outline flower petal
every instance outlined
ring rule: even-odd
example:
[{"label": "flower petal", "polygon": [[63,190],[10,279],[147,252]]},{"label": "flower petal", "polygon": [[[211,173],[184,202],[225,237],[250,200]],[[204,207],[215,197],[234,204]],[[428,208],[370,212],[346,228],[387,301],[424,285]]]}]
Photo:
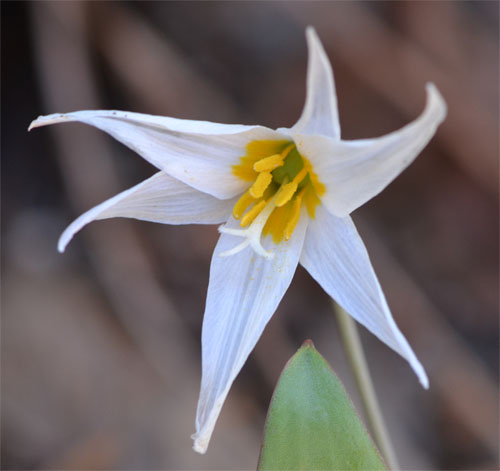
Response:
[{"label": "flower petal", "polygon": [[186,120],[128,112],[96,110],[98,111],[79,111],[71,113],[43,116],[32,122],[29,128],[64,122],[77,121],[94,126],[106,132],[136,152],[153,165],[194,188],[222,199],[230,198],[245,190],[249,183],[234,176],[232,172],[232,164],[239,164],[239,157],[245,155],[245,146],[252,140],[283,140],[283,135],[275,131],[259,126],[228,125],[199,121]]},{"label": "flower petal", "polygon": [[341,217],[345,216],[378,194],[412,162],[427,144],[435,133],[438,125],[443,121],[446,115],[446,104],[434,85],[427,84],[427,103],[423,112],[416,120],[399,130],[379,138],[353,141],[337,141],[319,136],[293,135],[299,151],[311,162],[320,180],[326,187],[326,193],[322,198],[322,202],[332,214]]},{"label": "flower petal", "polygon": [[190,224],[194,223],[207,224],[214,224],[226,221],[230,214],[236,198],[229,200],[220,200],[214,197],[196,190],[163,172],[158,172],[150,178],[131,188],[122,192],[84,213],[66,228],[58,241],[58,251],[63,252],[75,233],[92,221],[114,217],[126,217],[168,224]]},{"label": "flower petal", "polygon": [[301,116],[297,123],[293,126],[292,131],[296,133],[312,135],[323,135],[335,139],[340,139],[340,127],[338,113],[337,100],[334,83],[333,74],[330,62],[318,37],[314,28],[308,27],[306,32],[309,54],[307,78],[307,88],[305,105]]},{"label": "flower petal", "polygon": [[424,387],[428,389],[428,381],[425,371],[393,319],[364,245],[350,217],[338,218],[330,214],[322,205],[316,209],[316,218],[309,223],[301,259],[301,263],[330,296],[336,301],[353,317],[375,335],[409,362]]},{"label": "flower petal", "polygon": [[202,453],[206,451],[215,424],[231,385],[261,335],[264,328],[276,309],[291,281],[300,257],[307,225],[307,215],[302,215],[290,241],[274,245],[269,235],[263,241],[263,245],[275,253],[272,260],[259,256],[249,248],[229,257],[220,257],[219,254],[233,248],[239,241],[233,236],[222,233],[213,255],[211,266],[206,308],[204,318],[202,336],[202,381],[196,421],[196,432],[193,436],[195,451]]}]

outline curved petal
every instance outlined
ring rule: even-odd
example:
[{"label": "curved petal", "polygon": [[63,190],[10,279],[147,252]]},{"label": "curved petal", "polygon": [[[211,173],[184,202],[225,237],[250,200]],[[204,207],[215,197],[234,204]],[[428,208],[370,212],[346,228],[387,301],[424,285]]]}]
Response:
[{"label": "curved petal", "polygon": [[428,379],[424,370],[405,338],[397,326],[391,314],[377,278],[372,267],[367,251],[350,217],[338,218],[328,213],[322,205],[316,209],[316,219],[310,220],[300,262],[330,296],[334,299],[353,317],[375,335],[409,362],[424,388],[428,388]]},{"label": "curved petal", "polygon": [[243,192],[249,184],[232,174],[232,165],[239,163],[239,158],[245,154],[245,147],[250,141],[261,140],[284,139],[281,133],[259,126],[228,125],[199,121],[186,120],[128,112],[96,110],[97,111],[79,111],[71,113],[43,116],[31,123],[29,129],[50,124],[77,121],[94,126],[106,132],[136,152],[153,165],[194,188],[222,199],[230,198]]},{"label": "curved petal", "polygon": [[168,224],[190,224],[194,223],[207,224],[214,224],[226,221],[230,214],[236,198],[229,200],[220,200],[212,196],[198,191],[163,172],[158,172],[150,178],[131,188],[122,192],[84,213],[66,228],[58,241],[58,251],[63,252],[75,233],[94,220],[116,217],[126,217]]},{"label": "curved petal", "polygon": [[276,309],[291,281],[300,257],[307,224],[306,214],[300,220],[290,240],[277,245],[273,244],[269,236],[263,242],[267,249],[273,250],[275,255],[272,260],[259,256],[248,247],[235,255],[223,258],[218,255],[233,248],[237,241],[235,237],[225,234],[221,235],[212,259],[206,307],[203,324],[202,337],[202,381],[196,421],[196,432],[193,436],[195,451],[202,453],[206,451],[215,424],[231,385],[259,338],[264,328]]},{"label": "curved petal", "polygon": [[341,217],[345,216],[378,194],[412,162],[427,144],[435,133],[438,125],[443,121],[446,115],[446,104],[434,85],[427,84],[427,103],[423,112],[416,120],[399,130],[379,138],[353,141],[337,141],[319,136],[295,135],[293,137],[301,154],[310,160],[320,180],[326,187],[326,193],[322,198],[322,202],[332,214]]},{"label": "curved petal", "polygon": [[306,32],[309,54],[307,80],[306,102],[301,116],[297,123],[293,126],[292,131],[296,133],[312,135],[323,135],[338,140],[340,139],[340,127],[338,113],[337,100],[332,69],[328,58],[314,28],[308,27]]}]

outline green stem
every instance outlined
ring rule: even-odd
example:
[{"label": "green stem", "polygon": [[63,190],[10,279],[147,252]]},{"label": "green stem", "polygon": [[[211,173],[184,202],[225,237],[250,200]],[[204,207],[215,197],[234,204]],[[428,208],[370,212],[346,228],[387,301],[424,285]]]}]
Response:
[{"label": "green stem", "polygon": [[396,470],[400,469],[394,449],[387,430],[369,371],[368,366],[356,324],[353,318],[349,315],[336,303],[335,310],[343,342],[362,400],[369,425],[379,449],[385,460],[389,470]]}]

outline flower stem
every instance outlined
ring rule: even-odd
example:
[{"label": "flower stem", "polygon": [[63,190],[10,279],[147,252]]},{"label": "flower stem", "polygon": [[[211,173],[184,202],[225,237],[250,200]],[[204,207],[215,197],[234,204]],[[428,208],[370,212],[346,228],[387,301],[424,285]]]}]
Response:
[{"label": "flower stem", "polygon": [[343,342],[357,385],[364,407],[367,419],[378,447],[385,460],[389,470],[396,470],[400,469],[395,452],[386,427],[370,374],[356,324],[353,318],[349,315],[337,304],[335,304],[335,311]]}]

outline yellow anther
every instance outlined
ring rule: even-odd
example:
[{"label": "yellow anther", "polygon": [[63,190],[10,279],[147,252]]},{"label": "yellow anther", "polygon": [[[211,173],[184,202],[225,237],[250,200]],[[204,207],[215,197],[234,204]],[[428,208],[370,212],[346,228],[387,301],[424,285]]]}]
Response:
[{"label": "yellow anther", "polygon": [[245,227],[252,223],[253,221],[259,214],[264,208],[266,205],[266,201],[262,200],[249,210],[242,218],[240,224],[243,227]]},{"label": "yellow anther", "polygon": [[280,207],[289,202],[297,190],[299,183],[304,179],[307,174],[307,170],[303,167],[299,172],[294,178],[291,182],[284,185],[280,188],[279,193],[276,200],[276,206]]},{"label": "yellow anther", "polygon": [[284,161],[283,156],[279,154],[275,154],[268,157],[263,158],[258,161],[253,165],[253,169],[257,172],[271,171],[283,165]]},{"label": "yellow anther", "polygon": [[305,192],[304,188],[297,196],[293,202],[293,204],[290,215],[284,230],[284,234],[285,240],[289,240],[299,220],[300,216],[302,200],[303,196]]},{"label": "yellow anther", "polygon": [[295,193],[298,185],[294,182],[291,182],[284,185],[282,185],[277,196],[276,201],[276,207],[280,207],[287,203],[287,202],[291,200],[291,199]]},{"label": "yellow anther", "polygon": [[242,195],[236,203],[233,208],[233,215],[236,219],[240,219],[240,218],[251,204],[255,202],[255,198],[247,191]]},{"label": "yellow anther", "polygon": [[260,198],[264,192],[270,184],[272,180],[272,176],[270,172],[261,172],[258,176],[253,184],[249,190],[250,195],[256,198]]}]

